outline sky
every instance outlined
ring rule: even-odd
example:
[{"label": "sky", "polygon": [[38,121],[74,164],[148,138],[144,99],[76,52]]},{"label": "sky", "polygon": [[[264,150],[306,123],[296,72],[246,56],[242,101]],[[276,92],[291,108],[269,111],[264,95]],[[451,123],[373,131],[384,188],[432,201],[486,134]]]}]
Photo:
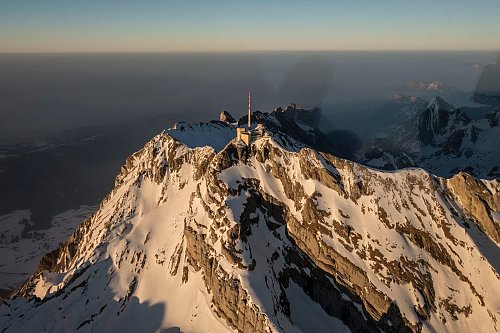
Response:
[{"label": "sky", "polygon": [[500,0],[425,0],[413,1],[395,0],[349,0],[311,1],[283,0],[225,1],[221,0],[205,1],[170,1],[88,0],[84,1],[68,0],[0,0],[0,52],[190,52],[314,50],[500,50]]}]

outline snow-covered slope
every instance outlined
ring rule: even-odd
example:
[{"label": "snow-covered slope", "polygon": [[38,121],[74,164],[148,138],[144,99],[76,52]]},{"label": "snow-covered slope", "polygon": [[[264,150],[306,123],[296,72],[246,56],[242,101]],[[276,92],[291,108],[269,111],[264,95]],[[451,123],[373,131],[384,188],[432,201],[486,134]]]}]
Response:
[{"label": "snow-covered slope", "polygon": [[182,142],[186,145],[191,148],[207,146],[213,147],[216,151],[220,151],[226,146],[228,142],[234,138],[236,129],[234,125],[219,121],[212,121],[208,123],[202,123],[192,124],[184,122],[176,123],[172,128],[168,129],[168,134],[175,139]]},{"label": "snow-covered slope", "polygon": [[375,140],[375,145],[366,151],[359,162],[374,167],[386,169],[397,169],[410,166],[418,166],[442,176],[450,177],[463,169],[477,177],[490,179],[500,177],[500,130],[499,121],[500,109],[491,107],[473,108],[455,108],[438,96],[428,102],[425,108],[410,119],[402,122]]},{"label": "snow-covered slope", "polygon": [[155,137],[127,160],[116,180],[114,188],[90,219],[86,220],[58,249],[42,258],[36,273],[17,291],[17,297],[1,304],[0,329],[7,332],[44,331],[160,331],[164,329],[186,332],[272,332],[413,331],[496,332],[500,318],[499,235],[500,185],[498,181],[476,180],[464,172],[446,180],[419,169],[409,169],[393,172],[378,171],[311,149],[284,145],[283,136],[272,132],[249,147],[234,140],[220,150],[199,144],[192,149],[166,132]]}]

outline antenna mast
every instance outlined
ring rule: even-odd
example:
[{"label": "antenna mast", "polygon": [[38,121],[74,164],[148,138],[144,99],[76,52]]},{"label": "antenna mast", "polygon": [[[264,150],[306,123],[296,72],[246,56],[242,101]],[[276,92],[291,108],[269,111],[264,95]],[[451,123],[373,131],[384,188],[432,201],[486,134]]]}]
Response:
[{"label": "antenna mast", "polygon": [[248,130],[250,130],[251,126],[251,99],[250,90],[248,93]]}]

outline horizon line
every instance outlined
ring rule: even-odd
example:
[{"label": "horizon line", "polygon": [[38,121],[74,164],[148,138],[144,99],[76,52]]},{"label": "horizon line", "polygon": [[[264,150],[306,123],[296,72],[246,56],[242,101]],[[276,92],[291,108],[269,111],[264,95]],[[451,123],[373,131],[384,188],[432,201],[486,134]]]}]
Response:
[{"label": "horizon line", "polygon": [[500,49],[386,49],[379,50],[375,49],[314,49],[308,50],[286,49],[281,50],[175,50],[155,51],[151,50],[137,51],[126,51],[122,50],[112,51],[50,51],[0,51],[0,54],[209,54],[232,53],[271,53],[288,52],[292,53],[309,52],[416,52],[414,53],[423,52],[500,52]]}]

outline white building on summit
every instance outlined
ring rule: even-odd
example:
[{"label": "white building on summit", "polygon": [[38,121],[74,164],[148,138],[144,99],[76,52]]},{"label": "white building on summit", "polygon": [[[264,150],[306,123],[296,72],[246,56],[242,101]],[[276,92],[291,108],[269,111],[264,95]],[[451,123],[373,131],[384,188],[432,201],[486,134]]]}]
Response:
[{"label": "white building on summit", "polygon": [[259,125],[257,128],[252,130],[251,125],[251,96],[249,91],[248,96],[248,124],[247,128],[243,127],[238,127],[237,130],[236,137],[237,141],[243,141],[246,145],[250,146],[255,140],[263,136],[262,129]]}]

